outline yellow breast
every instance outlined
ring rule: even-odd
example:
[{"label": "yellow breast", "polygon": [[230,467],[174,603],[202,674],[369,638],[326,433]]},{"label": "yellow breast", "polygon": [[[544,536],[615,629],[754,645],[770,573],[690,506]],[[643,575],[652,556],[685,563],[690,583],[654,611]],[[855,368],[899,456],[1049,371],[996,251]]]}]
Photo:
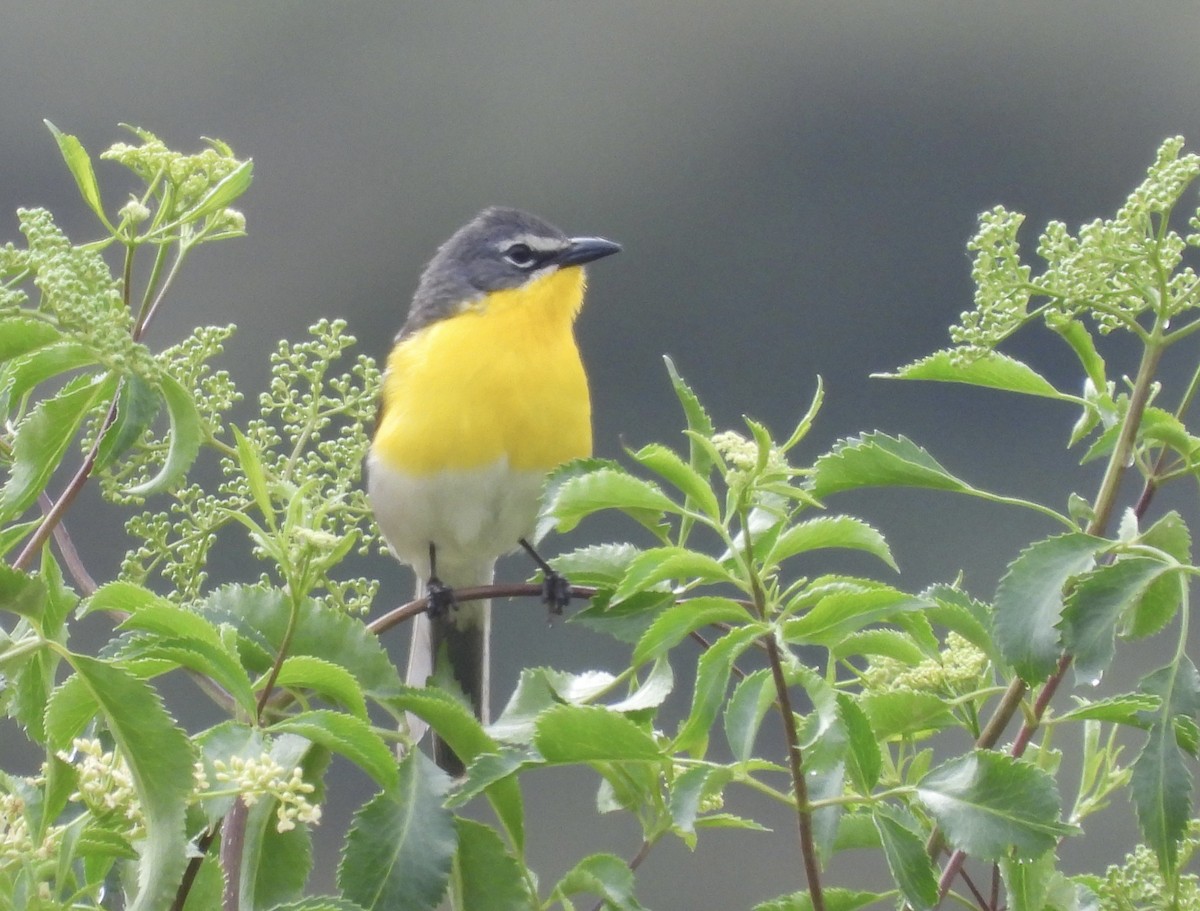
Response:
[{"label": "yellow breast", "polygon": [[586,378],[574,337],[573,322],[584,297],[584,278],[581,268],[571,267],[556,271],[521,288],[493,293],[463,312],[422,329],[396,346],[389,356],[383,390],[383,409],[373,446],[374,456],[393,468],[415,476],[488,465],[504,458],[515,469],[548,471],[562,462],[591,453],[590,402]]}]

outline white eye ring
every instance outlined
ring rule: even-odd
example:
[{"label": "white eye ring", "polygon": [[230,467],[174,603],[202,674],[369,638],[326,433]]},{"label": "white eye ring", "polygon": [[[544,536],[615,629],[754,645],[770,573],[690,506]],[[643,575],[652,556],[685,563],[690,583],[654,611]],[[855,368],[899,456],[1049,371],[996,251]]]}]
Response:
[{"label": "white eye ring", "polygon": [[514,243],[507,248],[503,254],[504,258],[511,264],[521,269],[528,269],[532,267],[536,264],[537,260],[531,248],[527,245],[523,243]]}]

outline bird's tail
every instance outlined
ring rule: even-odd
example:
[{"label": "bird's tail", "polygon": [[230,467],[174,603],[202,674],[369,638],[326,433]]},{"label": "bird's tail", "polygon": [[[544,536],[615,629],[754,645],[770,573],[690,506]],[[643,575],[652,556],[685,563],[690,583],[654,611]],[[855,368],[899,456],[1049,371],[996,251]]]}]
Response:
[{"label": "bird's tail", "polygon": [[[410,686],[423,687],[431,680],[453,682],[467,698],[477,717],[485,724],[489,721],[491,602],[487,601],[471,601],[449,608],[435,617],[423,613],[415,618],[406,681]],[[433,755],[437,765],[453,776],[461,775],[465,769],[459,757],[435,734],[433,738]],[[475,580],[455,579],[451,588],[457,589],[492,584],[494,567],[489,566],[485,572],[477,573]],[[427,724],[409,715],[409,732],[416,741],[425,734]],[[417,598],[425,597],[425,583],[418,581]]]}]

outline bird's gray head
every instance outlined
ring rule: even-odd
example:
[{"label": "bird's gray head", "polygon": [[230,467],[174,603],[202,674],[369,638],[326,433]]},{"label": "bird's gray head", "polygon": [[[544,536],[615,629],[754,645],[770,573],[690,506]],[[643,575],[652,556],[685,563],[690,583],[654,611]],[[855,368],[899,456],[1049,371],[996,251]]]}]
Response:
[{"label": "bird's gray head", "polygon": [[550,270],[583,264],[620,251],[620,245],[598,237],[569,237],[557,228],[529,213],[507,207],[491,207],[483,211],[441,245],[423,272],[401,337],[448,316],[452,316],[489,293],[518,287]]}]

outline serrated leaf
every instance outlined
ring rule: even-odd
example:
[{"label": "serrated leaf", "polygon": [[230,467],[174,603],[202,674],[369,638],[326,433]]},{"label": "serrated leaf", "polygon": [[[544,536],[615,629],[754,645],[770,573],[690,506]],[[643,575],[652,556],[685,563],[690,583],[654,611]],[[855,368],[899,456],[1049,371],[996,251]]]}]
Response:
[{"label": "serrated leaf", "polygon": [[625,861],[611,854],[594,854],[582,859],[556,884],[553,894],[557,896],[569,896],[585,893],[600,896],[605,907],[620,911],[637,911],[641,908],[634,896],[634,876]]},{"label": "serrated leaf", "polygon": [[269,493],[264,469],[257,452],[238,428],[235,425],[232,429],[235,440],[238,462],[255,503],[267,524],[273,530],[276,526],[275,510]]},{"label": "serrated leaf", "polygon": [[[823,889],[823,895],[825,911],[855,911],[872,905],[886,898],[885,894],[860,891],[834,887]],[[790,895],[777,898],[755,905],[752,911],[813,911],[812,899],[808,892],[797,892]]]},{"label": "serrated leaf", "polygon": [[961,636],[981,651],[988,655],[994,664],[999,665],[1003,663],[990,632],[991,620],[989,606],[973,599],[965,592],[950,585],[936,584],[921,592],[921,596],[933,602],[924,614],[929,621]]},{"label": "serrated leaf", "polygon": [[147,497],[168,490],[183,479],[198,455],[203,437],[203,429],[201,419],[191,393],[172,377],[164,375],[160,380],[160,391],[170,419],[169,445],[164,463],[158,474],[141,484],[129,488],[124,491],[129,496]]},{"label": "serrated leaf", "polygon": [[711,438],[715,431],[714,424],[695,393],[678,372],[671,358],[663,357],[674,390],[682,408],[692,443],[689,461],[692,468],[702,476],[706,476],[713,463],[707,449],[696,446],[696,437]]},{"label": "serrated leaf", "polygon": [[15,406],[38,385],[52,378],[97,364],[96,353],[84,343],[71,339],[60,338],[47,344],[35,347],[13,361],[4,378],[2,399]]},{"label": "serrated leaf", "polygon": [[784,622],[784,639],[790,643],[835,646],[847,636],[871,624],[885,622],[901,614],[925,609],[928,605],[921,599],[887,586],[880,585],[864,590],[834,590],[819,599],[814,607],[802,616]]},{"label": "serrated leaf", "polygon": [[1073,656],[1073,667],[1077,683],[1097,681],[1108,668],[1115,654],[1115,637],[1118,624],[1122,617],[1132,610],[1151,584],[1171,568],[1159,560],[1137,556],[1125,556],[1111,563],[1100,565],[1078,577],[1065,601],[1060,622],[1062,648]]},{"label": "serrated leaf", "polygon": [[674,452],[661,444],[651,443],[631,455],[640,464],[657,474],[687,496],[689,505],[697,508],[712,520],[719,520],[720,508],[718,500],[710,485],[703,476],[686,463]]},{"label": "serrated leaf", "polygon": [[894,629],[881,628],[865,630],[851,634],[830,649],[832,658],[842,659],[854,656],[884,656],[909,665],[915,665],[929,657],[906,633]]},{"label": "serrated leaf", "polygon": [[150,384],[134,373],[123,377],[117,396],[117,408],[113,422],[105,429],[97,450],[96,469],[101,470],[109,466],[128,451],[151,425],[159,410],[161,403],[158,393]]},{"label": "serrated leaf", "polygon": [[186,220],[196,220],[227,207],[243,194],[251,184],[253,175],[253,161],[248,159],[241,163],[206,192],[202,198],[189,210],[181,216]]},{"label": "serrated leaf", "polygon": [[611,603],[618,604],[626,598],[670,580],[684,580],[689,583],[716,584],[735,582],[733,576],[718,560],[705,554],[680,547],[669,546],[645,550],[631,562],[624,578],[616,589]]},{"label": "serrated leaf", "polygon": [[546,761],[552,763],[664,761],[667,755],[650,733],[623,715],[602,707],[589,706],[559,705],[542,713],[536,722],[533,746]]},{"label": "serrated leaf", "polygon": [[[500,753],[501,747],[483,728],[478,719],[456,699],[446,692],[432,689],[418,689],[405,688],[401,695],[390,700],[391,705],[402,711],[410,712],[430,725],[467,767],[480,755]],[[524,809],[518,782],[515,777],[505,777],[489,786],[486,791],[487,798],[518,850],[524,850]]]},{"label": "serrated leaf", "polygon": [[747,761],[752,757],[754,745],[761,724],[776,699],[776,693],[769,669],[761,669],[748,675],[735,686],[733,694],[726,704],[723,721],[725,734],[734,758],[739,761]]},{"label": "serrated leaf", "polygon": [[1103,539],[1080,533],[1070,533],[1037,541],[1021,552],[1000,581],[994,605],[993,626],[996,642],[1006,661],[1028,682],[1038,682],[1054,671],[1061,651],[1058,627],[1063,609],[1063,588],[1070,579],[1092,568],[1097,553],[1110,544]]},{"label": "serrated leaf", "polygon": [[79,140],[73,135],[64,133],[48,120],[44,120],[45,125],[51,132],[84,200],[106,227],[111,227],[105,215],[98,185],[89,156]]},{"label": "serrated leaf", "polygon": [[13,569],[5,565],[0,565],[0,610],[35,619],[40,618],[45,606],[48,595],[46,583],[39,577],[30,575],[20,570]]},{"label": "serrated leaf", "polygon": [[1177,664],[1166,665],[1141,679],[1139,691],[1160,698],[1160,705],[1150,720],[1147,741],[1132,768],[1130,788],[1143,838],[1154,851],[1161,869],[1167,877],[1173,875],[1178,859],[1178,850],[1187,828],[1192,806],[1192,778],[1177,740],[1176,720],[1180,718],[1193,721],[1200,708],[1200,674],[1190,660],[1185,657]]},{"label": "serrated leaf", "polygon": [[[1122,634],[1135,639],[1156,634],[1174,617],[1181,603],[1183,579],[1179,574],[1171,574],[1155,581],[1148,587],[1121,630]],[[1191,564],[1191,537],[1187,526],[1177,512],[1171,511],[1164,515],[1141,535],[1141,543],[1163,551],[1182,564]]]},{"label": "serrated leaf", "polygon": [[1105,362],[1096,348],[1094,340],[1084,324],[1077,320],[1071,320],[1070,322],[1057,324],[1054,328],[1072,348],[1096,390],[1106,389],[1107,382]]},{"label": "serrated leaf", "polygon": [[870,720],[858,703],[849,694],[839,693],[837,697],[838,711],[847,735],[846,767],[851,779],[862,794],[869,794],[879,782],[882,772],[882,752],[879,746],[881,739],[872,727]]},{"label": "serrated leaf", "polygon": [[[72,655],[70,661],[77,674],[54,695],[70,686],[104,716],[105,723],[129,769],[143,811],[146,832],[138,864],[136,896],[130,904],[131,911],[156,911],[170,904],[186,862],[185,802],[192,790],[192,754],[188,738],[165,711],[157,694],[146,684],[116,665],[81,655]],[[81,699],[64,700],[69,707],[52,698],[47,711],[47,733],[54,747],[66,750],[88,716],[80,717]]]},{"label": "serrated leaf", "polygon": [[874,693],[861,697],[859,704],[869,719],[877,739],[881,742],[898,737],[910,737],[944,728],[954,723],[954,718],[945,700],[934,693],[905,690],[897,690],[892,692]]},{"label": "serrated leaf", "polygon": [[893,569],[898,569],[887,543],[881,534],[868,524],[854,517],[841,515],[820,517],[789,527],[779,535],[766,558],[767,563],[778,564],[793,556],[816,549],[843,548],[860,550],[874,555]]},{"label": "serrated leaf", "polygon": [[587,546],[568,553],[558,555],[549,561],[552,566],[576,584],[601,588],[614,588],[625,575],[629,565],[641,551],[633,545],[626,543],[612,543]]},{"label": "serrated leaf", "polygon": [[1050,382],[1024,363],[999,352],[991,351],[970,360],[956,359],[953,351],[943,350],[910,364],[893,374],[882,374],[883,377],[910,380],[924,380],[960,383],[1072,402],[1078,401],[1077,397],[1060,392]]},{"label": "serrated leaf", "polygon": [[584,475],[568,478],[556,491],[547,509],[557,520],[558,531],[569,532],[586,516],[607,509],[617,509],[640,516],[679,511],[678,506],[654,484],[635,477],[622,470],[606,467]]},{"label": "serrated leaf", "polygon": [[329,710],[311,710],[288,716],[272,724],[268,729],[271,733],[293,733],[349,759],[365,771],[384,788],[393,787],[397,781],[397,769],[394,755],[388,746],[366,721],[351,715]]},{"label": "serrated leaf", "polygon": [[1059,716],[1058,721],[1069,721],[1094,720],[1145,728],[1147,724],[1142,717],[1144,713],[1153,712],[1159,708],[1161,701],[1158,697],[1146,694],[1126,694],[1095,702],[1088,702]]},{"label": "serrated leaf", "polygon": [[62,338],[61,332],[49,323],[23,315],[17,314],[0,318],[0,364],[4,363],[51,344]]},{"label": "serrated leaf", "polygon": [[1056,858],[1054,852],[1048,852],[1035,860],[1018,862],[1008,858],[1001,860],[1001,868],[1008,898],[1008,908],[1012,911],[1045,911],[1056,906],[1047,904],[1046,899],[1047,888],[1054,871]]},{"label": "serrated leaf", "polygon": [[490,827],[473,820],[459,818],[455,820],[458,834],[458,850],[455,858],[454,877],[456,884],[456,907],[464,911],[527,911],[537,903],[530,893],[524,867],[508,853],[498,834]]},{"label": "serrated leaf", "polygon": [[310,655],[289,655],[282,664],[275,682],[278,687],[299,690],[309,690],[344,707],[353,715],[367,721],[367,709],[362,691],[353,675],[340,665]]},{"label": "serrated leaf", "polygon": [[40,401],[18,425],[12,444],[12,464],[9,477],[0,494],[0,521],[7,521],[18,516],[28,508],[47,484],[90,411],[98,402],[111,395],[115,385],[115,379],[81,376],[69,382],[54,396]]},{"label": "serrated leaf", "polygon": [[909,905],[917,911],[928,911],[937,905],[939,898],[938,882],[930,857],[921,838],[902,823],[896,815],[886,805],[880,804],[875,807],[873,819],[887,863],[893,877]]},{"label": "serrated leaf", "polygon": [[820,457],[814,465],[811,483],[813,493],[820,498],[839,492],[867,487],[913,487],[966,493],[971,491],[970,486],[952,475],[924,449],[903,436],[895,437],[879,432],[875,432],[841,441],[828,453]]},{"label": "serrated leaf", "polygon": [[342,895],[371,911],[395,908],[434,909],[445,893],[457,844],[457,834],[452,813],[443,806],[443,799],[450,788],[450,778],[421,753],[414,751],[401,760],[397,788],[378,794],[355,814],[336,877]]},{"label": "serrated leaf", "polygon": [[[288,653],[292,655],[311,655],[344,667],[356,678],[366,694],[377,701],[395,697],[404,690],[396,668],[379,641],[361,621],[339,610],[309,600],[302,603]],[[290,598],[282,591],[244,585],[230,585],[218,589],[197,606],[198,612],[212,624],[225,624],[237,631],[239,651],[248,671],[262,674],[271,666],[288,632],[291,613]]]},{"label": "serrated leaf", "polygon": [[1032,859],[1053,848],[1059,839],[1074,830],[1058,820],[1060,801],[1056,784],[1051,776],[1031,763],[991,751],[977,750],[946,763],[928,773],[917,786],[917,796],[953,847],[981,860],[996,861],[1011,852],[1017,858]]},{"label": "serrated leaf", "polygon": [[657,615],[635,647],[632,660],[634,666],[663,656],[693,632],[711,624],[721,623],[738,624],[747,620],[750,616],[745,607],[730,599],[712,596],[699,596],[670,606]]},{"label": "serrated leaf", "polygon": [[767,631],[762,627],[755,624],[734,630],[719,639],[698,658],[695,689],[689,713],[676,737],[674,749],[702,756],[707,746],[709,733],[727,691],[733,664],[741,654]]}]

